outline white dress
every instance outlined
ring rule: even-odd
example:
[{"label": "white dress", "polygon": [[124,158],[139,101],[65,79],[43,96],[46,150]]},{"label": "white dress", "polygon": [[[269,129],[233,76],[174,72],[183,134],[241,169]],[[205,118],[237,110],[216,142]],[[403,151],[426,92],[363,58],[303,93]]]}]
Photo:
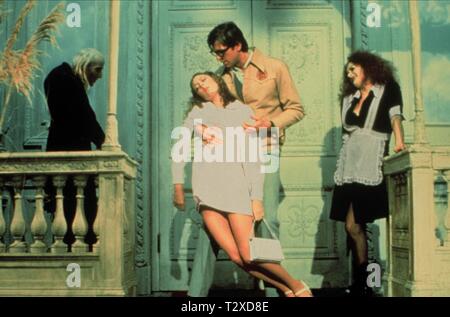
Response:
[{"label": "white dress", "polygon": [[[204,146],[207,152],[218,154],[222,148],[223,154],[215,157],[221,157],[222,161],[194,161],[192,167],[192,181],[193,195],[198,207],[201,205],[208,206],[221,211],[248,215],[252,215],[251,200],[263,200],[263,193],[264,175],[261,171],[261,165],[259,160],[251,159],[249,155],[250,151],[254,152],[255,148],[250,146],[249,140],[251,137],[248,133],[244,133],[245,142],[238,145],[238,142],[231,143],[230,139],[225,136],[233,127],[235,132],[243,131],[242,126],[244,122],[251,122],[252,109],[239,101],[234,101],[222,109],[209,102],[203,103],[203,107],[194,107],[190,112],[184,122],[183,127],[189,130],[191,136],[195,125],[199,125],[199,119],[206,126],[219,128],[223,136],[223,144],[209,144]],[[172,152],[172,169],[173,183],[184,183],[184,172],[185,162],[175,162]],[[245,152],[244,160],[237,160],[237,151]],[[230,154],[230,150],[234,151],[234,160],[227,159],[227,153]],[[201,143],[199,136],[195,136],[197,142]]]}]

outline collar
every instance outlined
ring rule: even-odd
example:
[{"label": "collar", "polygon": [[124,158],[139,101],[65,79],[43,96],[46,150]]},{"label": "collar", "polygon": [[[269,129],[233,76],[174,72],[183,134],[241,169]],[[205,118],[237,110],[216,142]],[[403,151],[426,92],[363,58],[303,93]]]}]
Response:
[{"label": "collar", "polygon": [[252,60],[252,58],[254,54],[254,50],[250,50],[249,56],[246,62],[243,66],[243,69],[246,69],[251,62]]},{"label": "collar", "polygon": [[255,47],[253,47],[249,49],[252,51],[250,63],[260,70],[261,72],[265,72],[264,62],[265,56]]},{"label": "collar", "polygon": [[240,108],[242,104],[239,100],[236,99],[236,100],[229,103],[225,108],[228,109],[232,110],[236,110],[240,109]]},{"label": "collar", "polygon": [[246,68],[247,68],[250,63],[251,63],[254,52],[255,51],[251,51],[250,53],[249,51],[249,55],[247,60],[243,66],[243,68],[241,69],[237,67],[233,67],[232,70],[235,72],[244,72]]},{"label": "collar", "polygon": [[376,84],[370,89],[373,91],[375,97],[380,98],[383,90],[384,85]]},{"label": "collar", "polygon": [[[376,84],[374,84],[370,90],[371,90],[376,98],[380,98],[382,94],[382,92],[384,85]],[[352,95],[352,99],[356,98],[360,98],[361,95],[360,90],[358,90]]]},{"label": "collar", "polygon": [[[265,57],[259,50],[254,47],[252,47],[248,50],[250,51],[250,55],[245,64],[243,68],[244,69],[250,65],[250,64],[254,66],[264,73],[265,72],[265,68],[264,63]],[[226,74],[224,73],[229,73],[229,72],[234,69],[228,68],[227,68],[222,65],[221,68],[219,68],[218,72],[222,75]]]},{"label": "collar", "polygon": [[205,108],[211,107],[218,108],[218,107],[214,105],[211,101],[206,101],[202,103],[202,106]]},{"label": "collar", "polygon": [[217,107],[214,103],[210,102],[211,101],[203,102],[202,104],[204,108],[211,107],[215,109],[224,110],[232,110],[239,109],[242,103],[237,100],[230,102],[226,107],[222,108]]}]

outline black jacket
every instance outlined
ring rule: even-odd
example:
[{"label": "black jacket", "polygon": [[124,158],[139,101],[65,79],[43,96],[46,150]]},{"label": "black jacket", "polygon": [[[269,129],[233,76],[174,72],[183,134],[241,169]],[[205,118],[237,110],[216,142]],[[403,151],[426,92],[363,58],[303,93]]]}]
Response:
[{"label": "black jacket", "polygon": [[44,88],[51,119],[47,144],[47,151],[74,151],[91,150],[91,141],[99,148],[105,139],[105,135],[100,125],[96,119],[96,116],[90,105],[89,100],[81,80],[74,74],[70,65],[66,63],[62,63],[51,71],[46,78],[44,82]]}]

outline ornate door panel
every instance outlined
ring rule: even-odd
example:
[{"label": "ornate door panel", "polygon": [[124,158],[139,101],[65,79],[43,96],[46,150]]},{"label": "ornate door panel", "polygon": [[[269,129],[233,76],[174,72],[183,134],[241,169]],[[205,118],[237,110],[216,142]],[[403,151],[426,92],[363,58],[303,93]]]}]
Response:
[{"label": "ornate door panel", "polygon": [[153,141],[155,145],[152,166],[154,196],[152,205],[152,232],[154,244],[153,257],[153,290],[186,290],[196,243],[199,219],[194,207],[189,177],[185,184],[187,203],[186,212],[179,212],[172,206],[172,189],[170,167],[171,132],[173,128],[182,124],[187,109],[190,92],[189,82],[194,73],[207,70],[216,70],[219,65],[208,49],[206,39],[209,32],[214,26],[222,22],[232,20],[237,22],[246,34],[250,33],[251,22],[243,18],[251,16],[251,2],[234,0],[218,1],[190,1],[174,0],[170,1],[153,1],[153,8],[153,77],[152,126]]},{"label": "ornate door panel", "polygon": [[[171,130],[182,123],[190,94],[189,81],[193,73],[204,70],[215,70],[219,65],[209,53],[206,42],[207,33],[216,25],[225,21],[235,21],[242,29],[250,45],[254,45],[267,54],[280,58],[288,64],[306,109],[307,117],[301,122],[288,129],[287,142],[283,149],[281,171],[283,190],[280,194],[281,203],[278,211],[281,224],[281,240],[287,255],[285,264],[292,273],[307,280],[314,287],[343,285],[346,281],[347,266],[344,249],[343,228],[328,220],[330,192],[340,133],[337,97],[346,50],[344,37],[348,34],[346,21],[348,13],[347,4],[340,1],[307,1],[283,0],[249,1],[228,0],[220,1],[153,1],[152,75],[152,140],[154,145],[152,159],[152,241],[153,290],[186,290],[195,247],[200,218],[194,209],[189,177],[186,182],[187,212],[183,213],[177,212],[172,205],[172,189],[170,169]],[[218,280],[228,279],[230,267],[222,263],[217,267],[216,274]],[[246,285],[245,280],[233,275],[234,279]]]},{"label": "ornate door panel", "polygon": [[347,281],[348,265],[345,254],[345,237],[343,227],[328,219],[335,165],[340,143],[340,120],[338,96],[344,61],[347,55],[346,38],[349,34],[348,25],[348,1],[335,1],[268,0],[259,2],[254,8],[253,31],[255,45],[271,56],[278,57],[287,63],[300,94],[301,99],[306,111],[306,117],[301,122],[287,129],[287,142],[282,148],[281,171],[282,191],[280,195],[281,202],[278,212],[281,225],[280,232],[282,244],[288,258],[286,264],[291,272],[297,276],[305,279],[314,287],[335,287],[345,285]]}]

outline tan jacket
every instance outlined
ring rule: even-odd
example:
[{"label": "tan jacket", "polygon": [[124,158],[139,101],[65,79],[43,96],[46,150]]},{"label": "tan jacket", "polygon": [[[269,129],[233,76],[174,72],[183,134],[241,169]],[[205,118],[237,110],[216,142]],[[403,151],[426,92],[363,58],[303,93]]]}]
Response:
[{"label": "tan jacket", "polygon": [[[266,117],[273,122],[276,127],[280,128],[280,144],[284,144],[285,136],[284,129],[297,122],[303,118],[305,114],[299,96],[289,72],[287,65],[280,60],[263,55],[259,50],[254,49],[252,60],[248,66],[244,71],[244,80],[242,90],[243,98],[242,102],[250,106],[254,110],[257,117]],[[240,99],[236,90],[234,79],[235,74],[229,69],[222,67],[219,71],[230,91],[237,99]]]}]

